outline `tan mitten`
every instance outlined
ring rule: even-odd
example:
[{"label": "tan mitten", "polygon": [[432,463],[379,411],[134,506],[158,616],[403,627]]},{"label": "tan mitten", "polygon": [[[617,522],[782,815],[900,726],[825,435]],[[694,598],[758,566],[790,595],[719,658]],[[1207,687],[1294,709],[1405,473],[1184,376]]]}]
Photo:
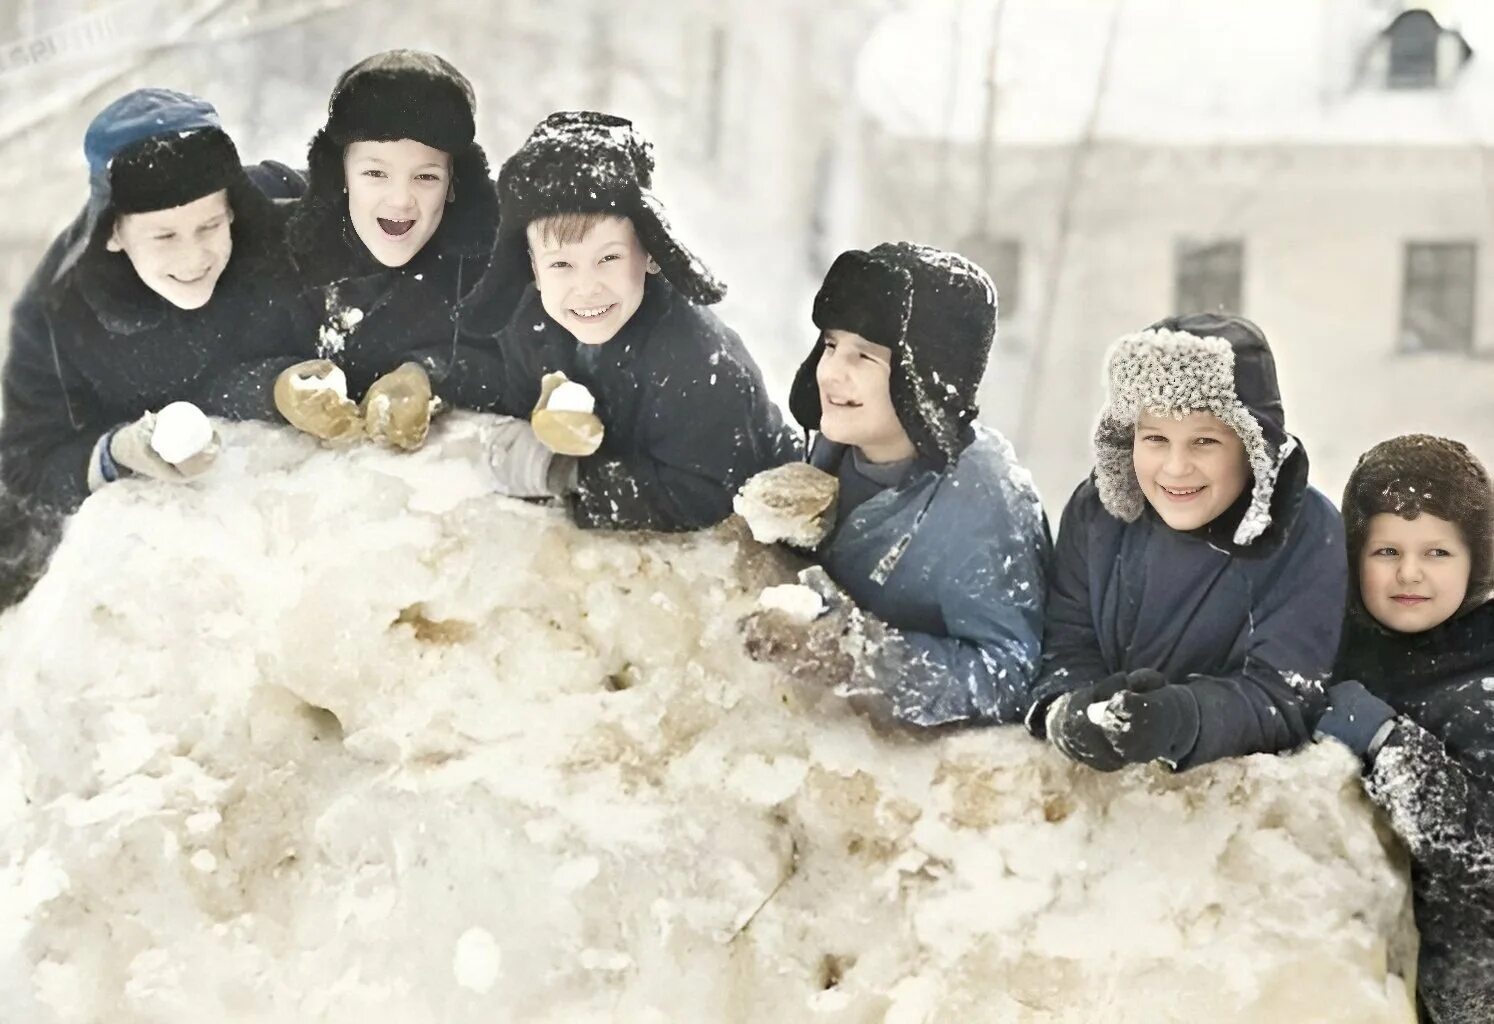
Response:
[{"label": "tan mitten", "polygon": [[406,362],[396,369],[377,379],[366,392],[362,405],[365,431],[368,437],[378,443],[408,451],[420,449],[427,436],[432,416],[441,401],[433,396],[427,371],[418,363]]},{"label": "tan mitten", "polygon": [[584,457],[595,453],[602,443],[604,432],[603,424],[594,412],[594,398],[584,386],[568,380],[565,374],[559,371],[546,374],[542,379],[540,396],[531,416],[531,423],[537,438],[555,453],[576,457]]},{"label": "tan mitten", "polygon": [[756,474],[746,482],[734,498],[733,508],[747,523],[755,539],[764,544],[782,542],[811,550],[818,546],[833,527],[838,493],[838,480],[833,476],[807,463],[796,462],[783,465]]},{"label": "tan mitten", "polygon": [[346,377],[342,370],[328,359],[313,359],[293,365],[278,375],[274,388],[275,406],[289,423],[298,429],[326,441],[344,443],[359,439],[364,435],[363,418],[357,406],[346,395]]}]

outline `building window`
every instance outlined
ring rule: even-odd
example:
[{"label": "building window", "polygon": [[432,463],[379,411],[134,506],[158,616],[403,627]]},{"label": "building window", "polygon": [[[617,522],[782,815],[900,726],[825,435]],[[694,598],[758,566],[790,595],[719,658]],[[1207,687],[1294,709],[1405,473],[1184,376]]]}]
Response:
[{"label": "building window", "polygon": [[999,318],[1005,321],[1018,316],[1022,308],[1022,248],[1020,240],[1009,237],[993,237],[982,235],[971,235],[960,244],[959,252],[986,270],[997,289]]},{"label": "building window", "polygon": [[1435,88],[1437,84],[1438,49],[1442,32],[1438,23],[1432,15],[1422,9],[1401,13],[1386,31],[1389,38],[1389,64],[1386,84],[1393,89],[1418,89]]},{"label": "building window", "polygon": [[1467,353],[1472,351],[1476,292],[1477,244],[1464,242],[1444,243],[1408,243],[1405,248],[1404,277],[1399,348],[1404,352],[1438,351]]},{"label": "building window", "polygon": [[1243,241],[1237,240],[1212,240],[1204,241],[1184,239],[1178,241],[1175,248],[1175,274],[1174,311],[1180,315],[1203,312],[1240,312],[1242,307],[1242,288],[1244,253]]}]

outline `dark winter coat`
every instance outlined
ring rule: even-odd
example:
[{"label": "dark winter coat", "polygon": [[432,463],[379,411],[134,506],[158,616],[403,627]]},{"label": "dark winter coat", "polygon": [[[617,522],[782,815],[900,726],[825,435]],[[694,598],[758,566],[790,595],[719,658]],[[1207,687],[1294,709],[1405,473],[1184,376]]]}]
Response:
[{"label": "dark winter coat", "polygon": [[[1000,435],[976,425],[972,442],[944,469],[921,456],[901,484],[872,495],[844,518],[814,555],[859,607],[890,627],[890,637],[861,668],[853,687],[873,687],[889,697],[894,717],[917,726],[1018,721],[1027,708],[1040,657],[1048,541],[1046,524],[1031,478],[1017,466],[1011,448]],[[820,436],[813,447],[811,463],[835,475],[848,449]]]},{"label": "dark winter coat", "polygon": [[1470,1024],[1488,1021],[1494,1013],[1494,602],[1487,602],[1422,634],[1399,634],[1378,626],[1356,602],[1347,622],[1337,678],[1357,680],[1398,712],[1396,726],[1377,754],[1365,780],[1368,793],[1387,813],[1412,854],[1416,918],[1422,941],[1417,985],[1431,1020],[1437,1024]]},{"label": "dark winter coat", "polygon": [[1177,766],[1184,768],[1229,756],[1289,749],[1309,738],[1307,706],[1319,707],[1339,637],[1345,588],[1342,522],[1331,502],[1307,483],[1307,457],[1299,447],[1281,469],[1271,503],[1271,528],[1246,549],[1232,544],[1227,535],[1244,511],[1250,492],[1217,519],[1218,529],[1183,533],[1168,527],[1148,505],[1133,522],[1121,521],[1104,508],[1093,478],[1080,485],[1065,508],[1059,528],[1046,615],[1043,674],[1034,693],[1040,706],[1058,695],[1096,683],[1117,672],[1148,668],[1161,672],[1172,683],[1187,683],[1199,705],[1200,732],[1192,752]]},{"label": "dark winter coat", "polygon": [[579,488],[571,500],[574,519],[581,527],[681,531],[709,527],[731,515],[734,492],[754,473],[798,458],[798,442],[767,393],[760,371],[738,336],[708,309],[691,303],[658,275],[649,276],[641,305],[614,338],[592,351],[592,366],[582,360],[576,339],[544,311],[538,291],[531,285],[496,342],[506,371],[497,412],[528,419],[537,400],[542,375],[557,369],[592,391],[605,433],[600,451],[579,461]]},{"label": "dark winter coat", "polygon": [[[1308,723],[1321,710],[1339,639],[1346,587],[1342,519],[1327,498],[1308,485],[1308,459],[1298,440],[1287,433],[1273,357],[1261,329],[1242,317],[1199,314],[1165,320],[1116,343],[1108,357],[1107,403],[1095,432],[1096,470],[1074,493],[1061,518],[1046,613],[1044,664],[1027,724],[1036,730],[1056,696],[1100,683],[1117,672],[1148,669],[1160,672],[1197,715],[1193,746],[1171,762],[1180,770],[1224,757],[1289,749],[1309,739]],[[1167,526],[1146,500],[1131,457],[1136,419],[1146,410],[1209,412],[1239,435],[1252,479],[1233,506],[1199,529],[1182,533]]]},{"label": "dark winter coat", "polygon": [[309,191],[292,213],[290,238],[294,269],[300,281],[305,326],[316,355],[335,361],[346,373],[349,394],[357,401],[375,380],[410,360],[424,365],[436,394],[452,407],[490,409],[502,370],[492,349],[474,347],[460,337],[460,304],[481,278],[489,260],[497,223],[497,196],[478,155],[466,177],[458,176],[457,200],[448,205],[434,235],[407,265],[388,268],[375,260],[353,230],[340,189],[330,196]]},{"label": "dark winter coat", "polygon": [[[147,288],[123,254],[104,251],[102,228],[96,231],[78,263],[54,283],[57,266],[88,226],[83,215],[52,244],[13,308],[0,411],[0,479],[15,499],[69,513],[85,500],[90,453],[103,434],[175,400],[193,401],[211,416],[277,419],[271,394],[276,373],[311,352],[294,328],[292,283],[279,273],[283,263],[283,211],[262,193],[247,186],[231,189],[233,252],[209,302],[199,310],[181,310]],[[295,191],[299,176],[278,164],[246,169],[257,186],[282,193]]]}]

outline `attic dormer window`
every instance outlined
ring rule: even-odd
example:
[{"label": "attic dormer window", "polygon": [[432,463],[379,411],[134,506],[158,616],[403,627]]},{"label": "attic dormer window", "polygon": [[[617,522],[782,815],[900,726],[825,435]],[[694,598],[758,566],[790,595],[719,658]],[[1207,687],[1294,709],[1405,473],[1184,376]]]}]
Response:
[{"label": "attic dormer window", "polygon": [[1420,9],[1403,11],[1384,31],[1382,42],[1386,86],[1391,89],[1433,89],[1450,84],[1472,52],[1462,35],[1454,30],[1444,28],[1430,12]]},{"label": "attic dormer window", "polygon": [[1407,89],[1435,88],[1437,84],[1437,58],[1441,29],[1433,16],[1424,10],[1403,12],[1388,29],[1389,45],[1389,66],[1387,84],[1390,88]]}]

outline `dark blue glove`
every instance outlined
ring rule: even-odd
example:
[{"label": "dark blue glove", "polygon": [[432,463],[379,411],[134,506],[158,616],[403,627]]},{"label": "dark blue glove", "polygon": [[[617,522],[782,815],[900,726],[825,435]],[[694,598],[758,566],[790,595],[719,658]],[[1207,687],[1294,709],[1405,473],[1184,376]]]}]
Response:
[{"label": "dark blue glove", "polygon": [[1131,673],[1126,689],[1120,692],[1107,709],[1104,728],[1115,751],[1125,764],[1138,764],[1161,760],[1175,770],[1192,751],[1197,741],[1200,725],[1199,705],[1188,685],[1168,684],[1160,674],[1148,669]]},{"label": "dark blue glove", "polygon": [[1101,771],[1115,771],[1124,765],[1099,724],[1089,718],[1087,711],[1091,704],[1105,702],[1126,686],[1127,674],[1122,672],[1108,677],[1100,683],[1064,694],[1051,703],[1045,715],[1045,729],[1048,740],[1070,759]]},{"label": "dark blue glove", "polygon": [[1372,694],[1360,682],[1351,680],[1332,686],[1328,691],[1329,707],[1317,723],[1314,733],[1315,740],[1330,737],[1342,743],[1367,762],[1372,761],[1391,730],[1388,726],[1396,717],[1396,711],[1385,702]]}]

